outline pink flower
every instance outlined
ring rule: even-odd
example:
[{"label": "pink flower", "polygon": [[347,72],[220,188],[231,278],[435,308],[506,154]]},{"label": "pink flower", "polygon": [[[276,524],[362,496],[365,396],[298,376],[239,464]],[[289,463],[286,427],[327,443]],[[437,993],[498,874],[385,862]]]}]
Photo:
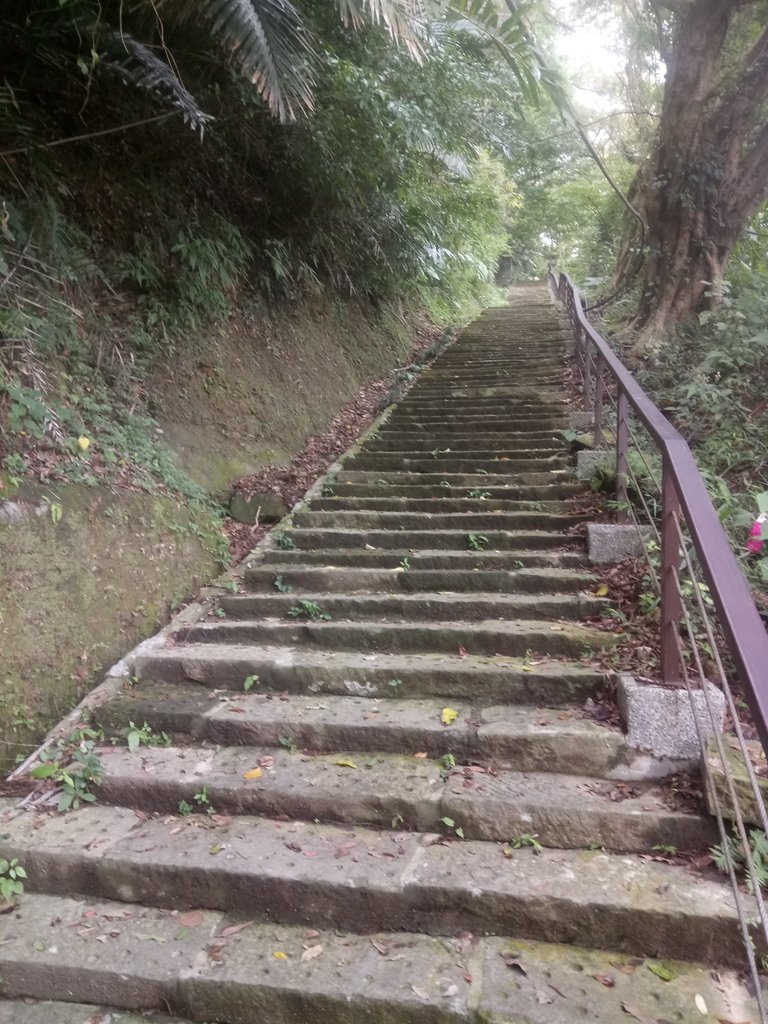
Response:
[{"label": "pink flower", "polygon": [[746,549],[751,552],[757,554],[761,552],[764,542],[761,536],[763,525],[761,519],[756,519],[752,526],[749,539],[746,544]]}]

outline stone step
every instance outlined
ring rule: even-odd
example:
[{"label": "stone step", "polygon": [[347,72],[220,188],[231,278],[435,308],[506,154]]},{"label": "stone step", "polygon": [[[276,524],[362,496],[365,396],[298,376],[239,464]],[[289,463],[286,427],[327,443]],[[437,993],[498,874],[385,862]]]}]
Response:
[{"label": "stone step", "polygon": [[411,569],[508,570],[537,567],[552,568],[581,568],[585,559],[580,551],[533,551],[529,549],[512,549],[504,552],[492,551],[477,552],[466,550],[458,551],[422,549],[415,551],[404,547],[385,551],[337,547],[328,549],[302,550],[263,549],[259,555],[263,565],[282,565],[383,567],[393,570],[401,568],[403,559],[407,558]]},{"label": "stone step", "polygon": [[147,1024],[148,1019],[157,1024],[186,1024],[179,1017],[160,1016],[152,1012],[151,1019],[139,1011],[135,1013],[101,1005],[66,1002],[58,1002],[30,1000],[7,1000],[0,1003],[0,1024]]},{"label": "stone step", "polygon": [[438,437],[421,432],[415,433],[384,434],[369,440],[363,449],[367,452],[396,452],[408,456],[418,452],[439,453],[476,452],[480,450],[484,452],[514,452],[516,457],[523,457],[523,453],[535,451],[538,457],[541,452],[563,452],[562,440],[545,432],[538,436],[525,435],[519,438],[513,435],[497,439],[463,438],[457,434],[455,439],[450,435]]},{"label": "stone step", "polygon": [[[374,481],[367,483],[344,483],[340,475],[329,486],[335,497],[374,498],[384,497],[396,500],[421,499],[439,497],[464,499],[471,488],[439,484],[387,484]],[[549,484],[520,486],[512,484],[501,485],[488,483],[480,488],[489,494],[488,500],[515,501],[557,501],[590,495],[589,491],[581,484],[574,481]]]},{"label": "stone step", "polygon": [[541,472],[566,468],[568,461],[564,455],[544,456],[540,458],[502,457],[492,458],[486,453],[466,453],[466,458],[460,453],[455,456],[439,454],[434,457],[425,457],[415,454],[411,457],[393,454],[362,451],[343,459],[343,467],[348,470],[394,470],[400,472],[433,473],[462,473],[475,474],[484,472],[502,475],[530,472]]},{"label": "stone step", "polygon": [[[672,979],[661,988],[647,961],[627,962],[627,956],[645,946],[654,958],[701,954],[721,964],[736,961],[734,913],[706,887],[700,892],[676,891],[665,872],[653,877],[670,897],[659,896],[646,884],[634,924],[624,928],[628,900],[623,877],[620,886],[588,874],[603,895],[597,916],[560,868],[552,879],[563,886],[549,901],[543,892],[516,915],[523,929],[542,934],[550,922],[566,943],[592,915],[597,920],[593,936],[615,952],[598,952],[516,938],[472,935],[444,938],[409,932],[343,933],[326,927],[313,903],[305,905],[313,928],[249,920],[240,912],[200,911],[195,928],[182,926],[175,911],[102,900],[29,894],[10,920],[6,915],[0,927],[0,964],[6,1001],[45,994],[52,1000],[62,1000],[67,1014],[74,1001],[124,1010],[159,1011],[198,1021],[225,1021],[229,1024],[359,1024],[363,1021],[398,1024],[474,1024],[518,1020],[527,1024],[565,1024],[588,1019],[596,1024],[616,1024],[627,1016],[624,1006],[653,1020],[662,1012],[678,1021],[691,1020],[698,994],[715,1020],[757,1020],[755,1005],[735,972],[724,969],[715,974],[678,960],[665,964]],[[473,906],[471,891],[456,878],[455,865],[445,857],[445,885],[454,905],[426,904],[424,918],[459,916],[460,905]],[[542,862],[523,856],[508,862],[496,888],[526,877],[525,868],[534,868],[540,883]],[[486,908],[501,919],[503,903],[476,900],[476,919]],[[102,936],[108,955],[94,956],[95,937]],[[43,1024],[39,1015],[28,1020],[5,1017],[14,1024]],[[70,1024],[67,1018],[53,1018],[44,1024]],[[151,868],[136,883],[147,886]],[[528,893],[533,893],[535,879],[527,877]],[[426,873],[419,888],[430,891]],[[347,899],[360,886],[347,886]],[[135,1024],[128,1016],[115,1024]]]},{"label": "stone step", "polygon": [[450,416],[440,412],[434,417],[408,410],[406,406],[395,406],[386,421],[386,426],[392,430],[417,431],[427,430],[436,434],[472,433],[475,429],[483,434],[508,433],[516,434],[535,433],[553,430],[560,433],[567,426],[568,418],[564,412],[555,416],[481,416]]},{"label": "stone step", "polygon": [[598,579],[590,574],[555,569],[475,570],[450,569],[441,571],[410,569],[406,572],[387,569],[349,567],[308,567],[278,563],[270,566],[258,565],[245,568],[244,581],[249,590],[271,593],[280,590],[275,581],[279,578],[280,585],[290,587],[293,593],[308,591],[353,593],[366,591],[398,593],[448,592],[459,593],[474,592],[516,594],[565,594],[589,590],[597,586]]},{"label": "stone step", "polygon": [[356,497],[332,496],[313,500],[310,507],[312,512],[357,511],[389,512],[468,513],[524,512],[532,510],[542,513],[570,515],[573,509],[584,503],[584,497],[579,501],[558,499],[550,501],[536,500],[505,500],[491,497],[468,497],[469,491],[465,489],[463,497],[452,498],[444,497],[444,493],[421,499],[404,496],[394,497]]},{"label": "stone step", "polygon": [[184,628],[174,634],[178,640],[194,643],[296,645],[338,650],[392,653],[459,653],[463,649],[475,655],[520,657],[529,652],[543,652],[549,657],[580,658],[585,652],[609,649],[617,643],[618,635],[570,623],[530,620],[523,622],[490,621],[473,623],[456,622],[420,623],[373,621],[327,621],[319,622],[264,620],[217,620]]},{"label": "stone step", "polygon": [[392,441],[409,440],[420,442],[426,440],[443,442],[447,445],[460,443],[478,445],[484,448],[488,445],[503,444],[507,441],[528,441],[535,442],[546,440],[563,443],[562,432],[553,430],[538,430],[509,431],[505,435],[497,431],[477,434],[470,430],[460,433],[452,430],[442,434],[432,432],[426,436],[423,430],[409,430],[390,427],[386,423],[374,433],[368,439]]},{"label": "stone step", "polygon": [[589,518],[586,514],[565,512],[555,513],[538,510],[495,510],[486,506],[480,510],[433,511],[401,510],[391,512],[384,510],[318,510],[313,507],[309,510],[296,512],[293,517],[294,528],[318,530],[411,531],[465,531],[465,539],[468,533],[479,531],[541,531],[550,530],[561,535]]},{"label": "stone step", "polygon": [[560,416],[516,418],[508,416],[486,417],[481,416],[473,417],[450,418],[443,414],[432,417],[416,413],[410,414],[402,407],[396,407],[386,422],[388,430],[404,432],[425,432],[438,436],[446,434],[471,434],[475,429],[487,435],[497,434],[501,436],[550,432],[561,433],[568,425],[568,416],[564,413]]},{"label": "stone step", "polygon": [[415,485],[423,487],[439,487],[447,492],[454,488],[464,491],[472,487],[479,486],[492,491],[496,488],[560,487],[564,485],[577,488],[584,493],[584,485],[574,483],[573,477],[568,470],[553,469],[548,472],[531,471],[512,474],[484,471],[470,473],[440,472],[423,473],[388,470],[352,470],[342,466],[329,486],[334,488],[339,484],[372,484],[378,486],[394,485],[399,488]]},{"label": "stone step", "polygon": [[[671,790],[663,785],[635,782],[630,785],[592,777],[550,772],[517,772],[500,768],[481,773],[468,768],[445,771],[436,762],[403,755],[349,751],[309,755],[274,747],[143,747],[134,754],[124,747],[97,748],[104,771],[97,793],[100,801],[146,812],[173,814],[185,805],[213,813],[262,816],[388,828],[398,826],[419,832],[452,834],[458,826],[467,840],[511,842],[523,834],[536,835],[540,844],[564,849],[596,846],[615,851],[646,852],[655,844],[670,844],[681,850],[703,850],[716,839],[713,819],[670,807]],[[272,759],[259,778],[243,778],[267,757]],[[456,826],[444,826],[447,816]]]},{"label": "stone step", "polygon": [[[135,673],[140,681],[195,682],[204,686],[244,692],[244,680],[257,676],[259,692],[359,696],[367,698],[390,698],[395,688],[399,699],[439,698],[445,702],[467,701],[484,705],[504,704],[542,706],[565,709],[580,706],[604,688],[603,673],[585,664],[542,658],[487,657],[470,653],[466,655],[363,653],[282,646],[210,644],[179,644],[135,657]],[[400,680],[400,685],[393,687],[393,680]]]},{"label": "stone step", "polygon": [[[477,549],[470,547],[468,537],[469,530],[451,529],[390,529],[319,529],[305,528],[288,530],[283,536],[289,536],[297,547],[305,551],[321,548],[341,547],[345,549],[360,548],[391,550],[448,549],[469,550],[477,554]],[[502,530],[486,528],[481,531],[487,542],[487,550],[507,551],[524,549],[541,551],[563,549],[580,543],[580,539],[565,532],[556,533],[540,530]]]},{"label": "stone step", "polygon": [[579,620],[598,616],[606,609],[606,599],[580,592],[561,594],[433,593],[351,593],[308,591],[301,594],[275,592],[270,593],[222,595],[218,602],[228,619],[242,620],[275,617],[304,621],[312,615],[301,613],[301,601],[310,602],[334,620],[354,621],[421,622],[475,622],[497,620]]},{"label": "stone step", "polygon": [[457,399],[463,402],[494,400],[498,404],[514,403],[552,405],[562,401],[562,390],[558,381],[545,378],[537,382],[515,381],[499,381],[482,383],[436,382],[430,385],[422,385],[414,384],[408,394],[407,402],[411,405],[420,405],[425,402],[432,402]]},{"label": "stone step", "polygon": [[155,732],[189,736],[196,741],[228,746],[279,746],[281,740],[293,743],[297,749],[323,754],[344,750],[411,755],[420,752],[437,759],[450,755],[459,764],[488,764],[521,772],[552,772],[621,780],[644,779],[648,758],[628,747],[621,732],[581,717],[578,712],[506,705],[472,708],[459,702],[458,717],[448,728],[441,722],[444,701],[399,697],[407,684],[397,679],[384,699],[344,696],[293,696],[262,693],[259,679],[248,693],[227,691],[204,692],[197,683],[139,683],[94,711],[94,721],[109,737],[124,738],[127,723],[149,724]]}]

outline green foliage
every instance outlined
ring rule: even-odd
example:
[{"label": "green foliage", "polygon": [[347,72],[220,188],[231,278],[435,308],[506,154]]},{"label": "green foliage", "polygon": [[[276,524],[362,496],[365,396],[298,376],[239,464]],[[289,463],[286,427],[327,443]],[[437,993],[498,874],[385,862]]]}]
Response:
[{"label": "green foliage", "polygon": [[475,551],[480,552],[485,550],[489,543],[489,539],[484,535],[473,533],[469,533],[467,536],[467,541],[469,549]]},{"label": "green foliage", "polygon": [[287,583],[282,575],[276,575],[273,580],[273,585],[281,594],[290,593],[293,588]]},{"label": "green foliage", "polygon": [[525,833],[511,840],[509,846],[514,849],[527,848],[531,848],[537,854],[544,849],[543,845],[539,842],[538,835]]},{"label": "green foliage", "polygon": [[17,858],[7,859],[0,857],[0,898],[7,903],[23,893],[24,889],[23,881],[27,878],[26,871]]},{"label": "green foliage", "polygon": [[171,739],[169,735],[163,731],[155,732],[150,725],[145,721],[140,728],[131,721],[128,726],[122,733],[126,740],[128,748],[131,752],[136,752],[142,744],[149,746],[156,746],[169,747],[171,744]]},{"label": "green foliage", "polygon": [[99,785],[104,773],[104,768],[95,746],[96,741],[101,738],[101,733],[88,727],[80,727],[65,740],[59,740],[55,747],[42,751],[39,757],[39,764],[29,772],[33,778],[50,781],[60,788],[61,793],[57,806],[59,813],[78,809],[82,803],[92,803],[97,799],[91,788]]},{"label": "green foliage", "polygon": [[307,599],[299,599],[297,603],[288,610],[287,615],[293,618],[305,618],[314,621],[326,621],[332,618],[331,614],[324,611],[315,601]]},{"label": "green foliage", "polygon": [[[715,864],[722,873],[729,873],[728,852],[731,861],[737,872],[743,873],[749,892],[754,891],[754,882],[747,865],[747,855],[739,834],[735,834],[727,839],[728,854],[721,844],[712,847],[711,851]],[[761,889],[768,886],[768,836],[760,829],[749,830],[749,843],[755,878]]]}]

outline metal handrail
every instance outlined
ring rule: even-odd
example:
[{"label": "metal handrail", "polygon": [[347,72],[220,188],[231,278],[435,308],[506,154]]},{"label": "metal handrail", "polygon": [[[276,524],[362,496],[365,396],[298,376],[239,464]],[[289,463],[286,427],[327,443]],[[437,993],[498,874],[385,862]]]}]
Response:
[{"label": "metal handrail", "polygon": [[718,516],[688,444],[650,398],[585,316],[580,292],[568,276],[549,267],[549,281],[554,292],[566,309],[574,336],[576,361],[582,375],[586,410],[593,415],[595,448],[604,441],[605,404],[605,371],[609,373],[616,386],[616,431],[617,498],[621,506],[627,504],[628,452],[628,405],[633,409],[655,443],[662,458],[661,575],[661,674],[664,682],[680,681],[680,652],[676,640],[682,609],[675,575],[679,562],[680,545],[677,522],[681,508],[701,567],[717,612],[719,623],[735,665],[763,747],[768,750],[768,635],[755,605],[746,580]]}]

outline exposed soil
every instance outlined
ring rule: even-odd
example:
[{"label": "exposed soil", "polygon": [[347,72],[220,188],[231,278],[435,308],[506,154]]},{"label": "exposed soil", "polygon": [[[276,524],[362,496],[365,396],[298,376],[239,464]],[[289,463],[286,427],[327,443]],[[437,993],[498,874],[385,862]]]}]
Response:
[{"label": "exposed soil", "polygon": [[[428,326],[421,331],[413,348],[408,366],[396,370],[384,377],[364,385],[352,401],[346,404],[333,419],[327,431],[309,437],[303,448],[285,465],[273,465],[235,481],[232,488],[246,494],[256,491],[273,493],[282,498],[289,507],[296,503],[309,488],[343,452],[349,448],[391,400],[395,400],[410,382],[410,376],[426,358],[431,358],[439,350],[442,333],[438,327]],[[225,528],[233,561],[240,561],[271,528],[272,524],[245,525],[228,518]]]}]

